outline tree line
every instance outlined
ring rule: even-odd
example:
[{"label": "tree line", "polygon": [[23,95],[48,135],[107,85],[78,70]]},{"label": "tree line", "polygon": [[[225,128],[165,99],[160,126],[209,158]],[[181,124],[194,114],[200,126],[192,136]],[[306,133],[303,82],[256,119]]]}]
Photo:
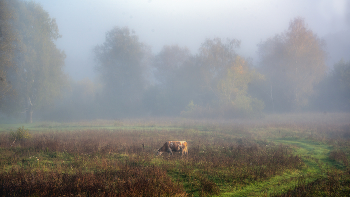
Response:
[{"label": "tree line", "polygon": [[135,32],[126,27],[115,27],[107,32],[104,43],[94,47],[97,80],[93,82],[88,79],[77,82],[72,80],[63,71],[65,53],[56,47],[55,41],[61,37],[57,24],[41,6],[33,2],[0,0],[0,112],[7,115],[26,114],[27,122],[31,122],[32,113],[40,119],[65,120],[151,116],[179,116],[197,118],[238,118],[261,117],[264,112],[291,112],[307,110],[331,111],[335,110],[350,111],[350,62],[339,62],[330,72],[325,63],[327,56],[325,43],[307,25],[304,19],[299,17],[291,20],[288,29],[258,44],[259,62],[254,66],[251,60],[238,54],[237,50],[241,45],[241,40],[215,38],[207,39],[202,43],[196,54],[192,54],[188,48],[176,45],[164,46],[158,54],[153,54],[149,46],[141,42]]}]

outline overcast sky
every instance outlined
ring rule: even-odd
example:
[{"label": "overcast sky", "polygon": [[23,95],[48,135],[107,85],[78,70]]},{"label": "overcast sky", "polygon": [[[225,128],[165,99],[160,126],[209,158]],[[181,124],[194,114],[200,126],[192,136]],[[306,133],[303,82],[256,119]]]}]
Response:
[{"label": "overcast sky", "polygon": [[[57,46],[66,52],[66,70],[76,81],[88,77],[94,79],[93,47],[104,42],[106,32],[117,26],[122,27],[126,26],[135,31],[141,42],[150,45],[154,54],[158,53],[164,45],[177,44],[181,46],[186,46],[195,54],[202,43],[207,38],[219,37],[224,39],[233,38],[241,40],[241,48],[237,51],[241,56],[254,58],[254,64],[258,64],[257,49],[257,44],[269,38],[286,30],[291,19],[300,16],[304,18],[310,29],[320,37],[325,37],[349,30],[349,11],[350,3],[344,0],[245,0],[143,0],[35,0],[49,13],[51,17],[56,19],[62,38],[57,41]],[[346,43],[350,37],[345,37]]]}]

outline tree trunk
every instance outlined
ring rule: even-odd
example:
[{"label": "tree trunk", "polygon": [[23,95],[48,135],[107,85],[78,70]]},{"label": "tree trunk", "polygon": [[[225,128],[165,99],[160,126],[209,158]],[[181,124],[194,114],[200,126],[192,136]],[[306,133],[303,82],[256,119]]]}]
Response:
[{"label": "tree trunk", "polygon": [[32,115],[33,111],[29,110],[27,110],[26,113],[26,123],[32,123]]},{"label": "tree trunk", "polygon": [[32,115],[33,113],[32,108],[32,104],[30,98],[28,98],[26,113],[26,123],[32,123]]}]

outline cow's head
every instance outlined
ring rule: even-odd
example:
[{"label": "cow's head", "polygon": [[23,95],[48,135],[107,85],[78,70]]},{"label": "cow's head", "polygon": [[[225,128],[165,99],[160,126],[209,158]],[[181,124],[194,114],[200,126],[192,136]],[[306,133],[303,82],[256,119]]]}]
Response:
[{"label": "cow's head", "polygon": [[162,151],[161,152],[159,148],[156,153],[156,156],[162,155],[163,152]]}]

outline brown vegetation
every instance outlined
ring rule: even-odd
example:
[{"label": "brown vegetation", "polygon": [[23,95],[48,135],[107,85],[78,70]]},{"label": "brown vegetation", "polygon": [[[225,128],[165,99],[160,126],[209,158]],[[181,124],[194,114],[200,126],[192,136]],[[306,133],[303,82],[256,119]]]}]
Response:
[{"label": "brown vegetation", "polygon": [[[1,186],[3,194],[24,195],[40,194],[44,196],[55,195],[106,195],[129,196],[137,193],[148,196],[157,195],[184,195],[183,185],[178,182],[188,183],[190,187],[189,193],[194,192],[199,192],[211,194],[216,194],[220,191],[217,184],[225,183],[246,184],[254,180],[262,180],[280,173],[287,169],[301,168],[303,164],[300,158],[291,154],[291,150],[287,147],[262,141],[257,143],[254,139],[229,137],[228,133],[222,132],[215,132],[204,135],[199,133],[192,129],[176,130],[177,131],[159,130],[150,131],[142,130],[125,131],[121,130],[104,130],[64,131],[45,133],[34,133],[32,139],[20,142],[14,147],[9,146],[10,142],[7,134],[1,134],[1,166],[8,166],[1,171]],[[157,149],[169,136],[176,139],[183,137],[189,140],[189,157],[180,160],[180,154],[170,157],[166,155],[157,160],[154,155]],[[238,133],[243,132],[238,129]]]},{"label": "brown vegetation", "polygon": [[58,196],[69,195],[92,196],[172,196],[176,195],[181,196],[185,196],[186,194],[183,190],[181,185],[177,183],[173,183],[164,170],[162,170],[158,167],[154,166],[148,167],[135,167],[126,165],[118,166],[118,170],[107,170],[102,172],[86,173],[78,172],[74,174],[71,174],[56,172],[35,171],[30,173],[23,170],[17,171],[13,170],[8,173],[0,174],[1,189],[0,190],[1,196],[31,196],[35,195],[44,196]]},{"label": "brown vegetation", "polygon": [[[333,145],[334,149],[329,155],[329,161],[336,163],[339,167],[348,168],[349,138],[349,124],[344,124],[308,123],[289,119],[289,122],[279,123],[257,121],[253,124],[242,121],[242,125],[227,121],[208,122],[196,121],[153,122],[149,121],[144,128],[142,121],[135,123],[126,121],[115,123],[126,127],[132,125],[134,129],[117,128],[113,130],[101,129],[90,129],[66,131],[31,131],[32,138],[12,143],[10,133],[0,133],[0,196],[9,195],[38,195],[42,196],[57,195],[107,196],[132,196],[141,195],[145,196],[176,195],[214,195],[224,191],[230,191],[227,187],[238,188],[255,183],[267,181],[286,172],[299,172],[304,169],[305,165],[301,156],[295,154],[295,149],[285,145],[273,143],[271,138],[286,139],[301,139]],[[189,156],[183,158],[178,154],[170,156],[166,154],[156,158],[155,153],[166,140],[184,140],[188,142]],[[306,190],[313,185],[321,184],[323,189],[328,190],[326,185],[339,177],[343,177],[339,187],[347,183],[345,174],[330,172],[327,179],[320,178],[312,182],[300,179],[300,183],[295,190]],[[164,129],[152,125],[164,126],[169,129]],[[288,194],[295,194],[293,190],[289,190]]]}]

